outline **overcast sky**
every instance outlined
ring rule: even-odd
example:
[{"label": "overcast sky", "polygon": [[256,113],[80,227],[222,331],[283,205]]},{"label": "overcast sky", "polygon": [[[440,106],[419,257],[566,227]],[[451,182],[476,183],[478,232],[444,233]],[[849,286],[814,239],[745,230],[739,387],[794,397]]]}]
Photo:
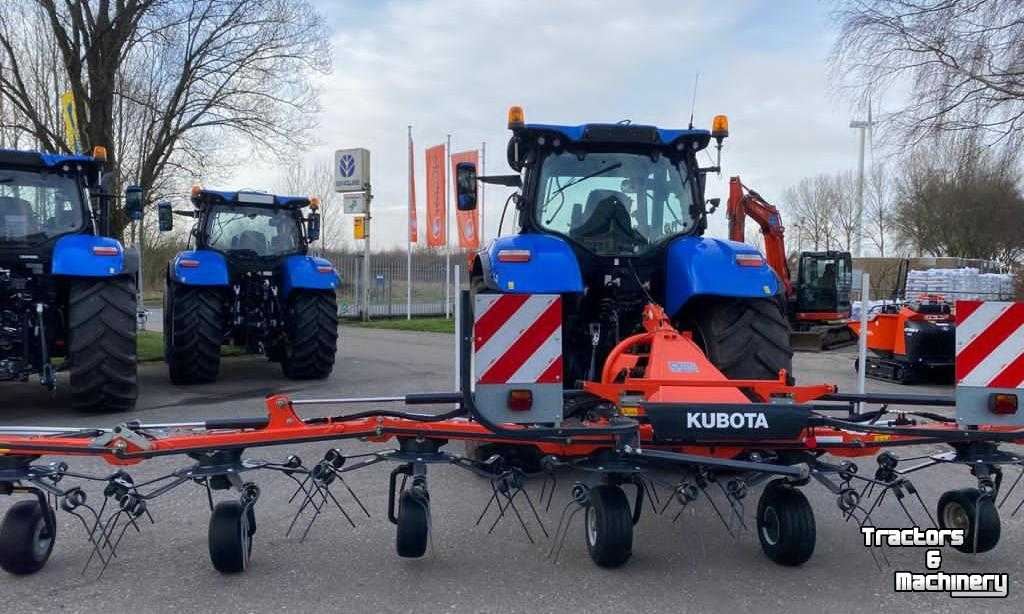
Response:
[{"label": "overcast sky", "polygon": [[[336,148],[365,147],[371,150],[374,200],[374,248],[404,245],[406,189],[406,126],[412,124],[416,147],[417,199],[422,242],[425,198],[423,150],[452,134],[454,151],[488,145],[487,172],[506,173],[506,109],[513,104],[523,105],[528,122],[559,123],[615,122],[623,120],[681,129],[688,124],[695,73],[701,72],[695,112],[695,126],[708,128],[713,114],[728,114],[731,132],[723,153],[723,175],[708,180],[708,197],[726,196],[728,175],[740,174],[745,182],[781,206],[781,192],[804,176],[856,168],[857,134],[848,125],[854,110],[829,92],[826,63],[836,34],[827,3],[811,1],[707,2],[594,2],[575,0],[469,2],[456,0],[389,2],[319,0],[319,6],[333,33],[334,72],[321,80],[323,109],[318,143],[307,152],[308,161],[329,159]],[[265,185],[275,169],[256,164],[232,178],[233,187],[273,188]],[[504,195],[498,188],[487,187],[485,237],[493,237]],[[724,211],[718,210],[709,234],[724,235]]]}]

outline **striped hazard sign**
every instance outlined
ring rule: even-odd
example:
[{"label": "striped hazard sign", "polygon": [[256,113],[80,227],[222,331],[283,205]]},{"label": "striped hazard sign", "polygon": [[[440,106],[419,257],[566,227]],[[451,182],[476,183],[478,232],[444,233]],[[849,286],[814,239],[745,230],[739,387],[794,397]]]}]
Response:
[{"label": "striped hazard sign", "polygon": [[985,301],[956,301],[956,377],[958,385],[996,388],[1024,388],[1024,303]]},{"label": "striped hazard sign", "polygon": [[557,295],[523,294],[480,294],[475,298],[474,359],[478,382],[488,384],[560,383],[562,378],[562,313],[561,298]]}]

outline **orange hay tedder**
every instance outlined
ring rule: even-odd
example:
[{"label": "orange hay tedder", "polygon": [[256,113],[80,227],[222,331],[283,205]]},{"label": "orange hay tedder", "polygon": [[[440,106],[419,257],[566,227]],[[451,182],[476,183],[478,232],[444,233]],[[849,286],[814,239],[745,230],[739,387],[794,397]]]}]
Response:
[{"label": "orange hay tedder", "polygon": [[[1022,466],[1022,457],[1000,449],[1000,444],[1024,442],[1024,421],[1018,412],[1023,358],[1010,365],[1013,373],[987,373],[984,348],[971,347],[980,340],[991,351],[1024,323],[1019,306],[987,303],[961,313],[987,316],[1009,313],[1012,321],[996,318],[996,333],[965,323],[977,335],[960,340],[957,351],[970,358],[956,399],[910,396],[842,395],[831,385],[795,386],[784,371],[774,380],[730,380],[719,372],[688,334],[676,331],[658,305],[643,308],[643,332],[622,340],[609,354],[597,380],[566,390],[555,366],[562,359],[557,344],[540,366],[529,364],[559,332],[560,297],[532,295],[514,301],[543,301],[520,336],[503,341],[493,319],[514,317],[506,297],[461,295],[460,346],[462,368],[460,391],[379,398],[300,400],[277,394],[266,399],[266,415],[175,424],[127,422],[111,428],[0,427],[0,494],[28,495],[9,509],[0,530],[0,564],[12,574],[34,573],[43,567],[55,544],[58,510],[75,515],[82,521],[96,560],[106,569],[124,535],[158,498],[189,482],[204,486],[210,501],[209,547],[213,565],[222,572],[240,572],[249,565],[259,488],[249,477],[260,471],[277,471],[295,480],[300,508],[316,516],[331,506],[348,516],[331,487],[345,484],[343,474],[385,461],[399,463],[390,475],[387,517],[397,525],[397,552],[404,557],[423,556],[428,542],[430,507],[441,503],[428,495],[427,467],[433,464],[453,465],[488,478],[494,487],[483,511],[520,523],[529,536],[525,517],[545,528],[538,509],[557,492],[556,476],[571,470],[575,482],[552,539],[551,554],[557,556],[578,512],[583,511],[584,537],[589,554],[598,565],[615,568],[630,559],[634,529],[645,507],[658,514],[708,501],[730,531],[731,526],[706,491],[714,486],[740,520],[745,499],[755,486],[765,484],[757,506],[756,529],[766,556],[783,565],[800,565],[812,555],[815,542],[813,511],[800,489],[814,481],[832,492],[843,515],[864,525],[889,492],[913,522],[909,508],[919,505],[933,524],[966,531],[963,552],[983,552],[996,546],[1000,530],[996,498],[1008,499],[1014,487],[1003,489],[1003,468]],[[396,444],[376,452],[349,456],[334,447],[312,466],[291,455],[276,463],[247,457],[249,449],[345,438]],[[934,516],[918,495],[908,475],[926,467],[964,465],[977,479],[977,488],[950,491],[941,498]],[[302,417],[296,408],[364,403],[457,404],[441,415],[379,408],[359,413]],[[164,456],[187,456],[191,461],[154,480],[135,482],[126,468]],[[947,449],[905,469],[890,447],[940,443]],[[68,457],[95,456],[118,468],[112,474],[91,476],[70,470]],[[956,405],[956,415],[887,408],[893,406]],[[451,441],[465,441],[489,456],[464,456],[445,450]],[[829,457],[878,457],[874,473],[863,473],[853,462]],[[543,484],[537,505],[526,487],[534,479]],[[532,368],[531,384],[522,384],[511,373]],[[213,491],[234,491],[238,494],[214,504]],[[880,409],[862,413],[863,404],[883,405]],[[99,493],[88,493],[82,485],[95,484]],[[1020,356],[1024,348],[1001,348]]]}]

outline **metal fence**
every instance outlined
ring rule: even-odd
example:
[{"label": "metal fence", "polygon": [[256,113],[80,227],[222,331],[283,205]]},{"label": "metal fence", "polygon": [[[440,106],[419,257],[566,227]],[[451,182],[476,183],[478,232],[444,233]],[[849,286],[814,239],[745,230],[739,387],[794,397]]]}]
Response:
[{"label": "metal fence", "polygon": [[[407,312],[407,289],[409,284],[407,274],[407,255],[399,252],[376,253],[370,255],[370,278],[368,312],[371,317],[396,317],[405,316]],[[411,314],[415,316],[429,316],[446,315],[445,300],[449,297],[449,314],[453,308],[456,291],[446,295],[446,262],[443,254],[417,253],[411,258]],[[349,253],[327,253],[323,255],[335,265],[341,278],[341,285],[338,293],[339,313],[342,317],[359,317],[362,313],[363,254]],[[452,267],[459,264],[465,272],[466,259],[464,255],[453,253],[450,260]]]}]

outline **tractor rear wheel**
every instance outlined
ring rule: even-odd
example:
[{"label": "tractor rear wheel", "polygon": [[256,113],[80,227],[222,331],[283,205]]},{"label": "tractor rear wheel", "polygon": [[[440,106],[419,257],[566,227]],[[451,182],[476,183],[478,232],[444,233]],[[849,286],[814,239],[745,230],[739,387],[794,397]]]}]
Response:
[{"label": "tractor rear wheel", "polygon": [[337,305],[335,295],[331,292],[296,292],[288,307],[286,327],[286,340],[281,363],[284,376],[293,379],[324,379],[332,372],[337,347],[338,329]]},{"label": "tractor rear wheel", "polygon": [[70,365],[70,384],[73,404],[76,409],[88,411],[127,411],[133,409],[138,395],[136,350],[137,298],[133,278],[122,276],[110,278],[93,278],[73,279],[69,289],[68,334],[68,358]]},{"label": "tractor rear wheel", "polygon": [[695,340],[704,350],[709,360],[729,379],[777,379],[780,370],[784,368],[791,377],[793,352],[790,341],[790,325],[778,301],[772,299],[732,298],[717,298],[702,301],[689,311],[683,327],[693,329]]},{"label": "tractor rear wheel", "polygon": [[217,379],[220,363],[220,349],[224,338],[225,318],[223,298],[219,288],[188,286],[168,282],[165,293],[165,324],[164,328],[165,356],[171,381],[175,384],[196,384],[213,382]]}]

